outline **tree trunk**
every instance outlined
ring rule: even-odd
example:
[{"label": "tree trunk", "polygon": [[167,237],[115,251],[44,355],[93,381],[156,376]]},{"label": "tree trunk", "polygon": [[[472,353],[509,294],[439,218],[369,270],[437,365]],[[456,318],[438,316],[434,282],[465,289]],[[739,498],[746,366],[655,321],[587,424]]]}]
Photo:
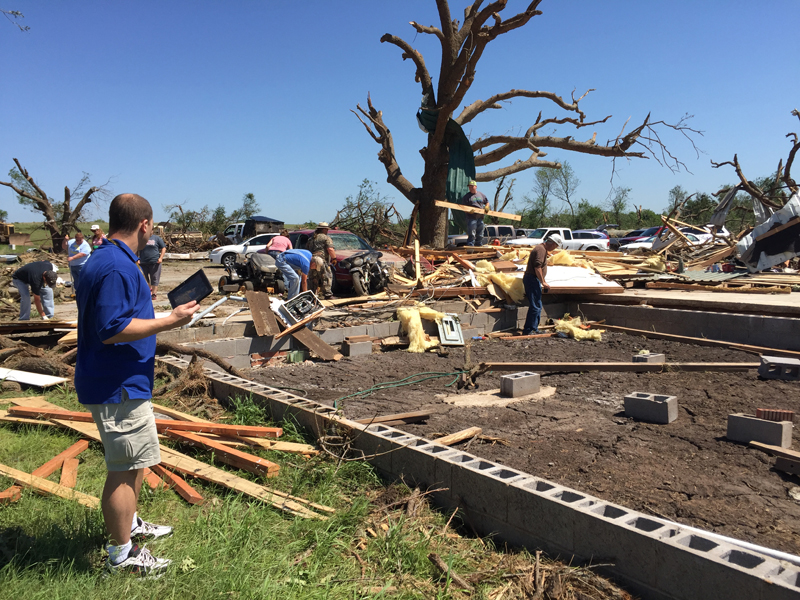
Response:
[{"label": "tree trunk", "polygon": [[[435,205],[435,200],[446,200],[446,186],[449,163],[448,149],[444,143],[437,148],[433,149],[429,148],[424,149],[422,153],[426,160],[425,171],[421,179],[422,185],[419,215],[420,215],[420,244],[429,246],[433,248],[445,248],[447,237],[447,209]],[[430,141],[433,136],[428,136]]]}]

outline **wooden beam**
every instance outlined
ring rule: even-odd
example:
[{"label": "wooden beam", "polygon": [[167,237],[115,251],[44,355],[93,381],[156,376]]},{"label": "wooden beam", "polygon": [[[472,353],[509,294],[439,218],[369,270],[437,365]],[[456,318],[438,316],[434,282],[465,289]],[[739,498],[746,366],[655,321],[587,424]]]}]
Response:
[{"label": "wooden beam", "polygon": [[[59,469],[62,469],[66,460],[73,459],[88,448],[89,444],[86,440],[80,440],[45,463],[33,471],[32,475],[43,478],[47,478]],[[14,496],[13,488],[16,487],[18,492],[21,490],[16,486],[12,486],[4,491],[9,493],[9,497]],[[37,423],[41,423],[41,421],[34,421]]]},{"label": "wooden beam", "polygon": [[750,441],[748,444],[749,447],[761,450],[775,456],[796,460],[800,460],[800,452],[795,451],[790,449],[754,441]]},{"label": "wooden beam", "polygon": [[275,340],[279,339],[285,336],[293,333],[303,327],[308,323],[316,319],[324,312],[324,308],[322,308],[317,311],[291,326],[274,336]]},{"label": "wooden beam", "polygon": [[461,431],[432,440],[445,446],[451,446],[468,439],[474,438],[482,433],[482,429],[479,427],[471,427]]},{"label": "wooden beam", "polygon": [[362,424],[371,424],[393,422],[401,421],[405,423],[415,423],[428,420],[430,417],[430,411],[417,411],[415,412],[409,412],[378,416],[355,420],[355,422]]},{"label": "wooden beam", "polygon": [[[724,283],[717,286],[695,283],[691,284],[685,283],[657,282],[647,282],[645,286],[648,289],[663,289],[696,291],[726,293],[740,293],[759,294],[792,293],[792,287],[771,286],[753,287],[749,286],[745,287],[723,287]],[[735,283],[735,279],[730,281],[725,283]]]},{"label": "wooden beam", "polygon": [[521,216],[515,214],[488,210],[437,200],[436,199],[435,205],[453,210],[457,210],[474,214],[503,218],[515,221],[521,221]]},{"label": "wooden beam", "polygon": [[626,333],[630,335],[641,336],[652,339],[661,339],[691,344],[729,348],[759,354],[766,354],[772,356],[781,356],[793,358],[800,358],[800,352],[728,342],[703,338],[697,338],[624,327],[607,325],[601,326],[606,330]]},{"label": "wooden beam", "polygon": [[53,495],[63,498],[73,500],[91,509],[96,509],[100,507],[100,501],[98,498],[67,488],[43,478],[12,468],[6,465],[0,464],[0,474],[13,479],[20,485],[31,487],[42,494]]},{"label": "wooden beam", "polygon": [[166,483],[157,475],[149,468],[145,468],[143,477],[144,481],[150,488],[154,490],[161,489],[166,489],[167,487]]},{"label": "wooden beam", "polygon": [[315,354],[324,360],[329,361],[337,361],[344,357],[331,346],[325,342],[314,332],[304,327],[292,333],[292,337],[298,342],[310,350]]},{"label": "wooden beam", "polygon": [[452,256],[453,260],[454,259],[460,264],[464,267],[471,271],[475,271],[476,269],[475,265],[471,262],[461,257],[455,252]]},{"label": "wooden beam", "polygon": [[7,504],[18,501],[21,497],[21,486],[13,485],[8,488],[0,493],[0,505]]},{"label": "wooden beam", "polygon": [[205,501],[203,496],[198,492],[180,476],[168,470],[161,465],[153,465],[151,468],[154,473],[161,478],[168,488],[176,490],[174,491],[190,504],[195,505],[202,505]]},{"label": "wooden beam", "polygon": [[800,225],[800,217],[796,216],[791,219],[785,223],[779,226],[773,228],[764,233],[753,240],[757,242],[774,235],[784,230],[795,226]]},{"label": "wooden beam", "polygon": [[61,470],[59,485],[68,488],[74,488],[77,483],[77,472],[79,461],[77,458],[69,458],[64,460]]},{"label": "wooden beam", "polygon": [[168,431],[167,435],[171,438],[183,443],[212,450],[214,458],[228,465],[259,475],[273,477],[279,474],[280,466],[265,459],[230,448],[216,441],[189,433],[177,431]]},{"label": "wooden beam", "polygon": [[274,314],[271,309],[270,298],[266,292],[248,291],[245,294],[253,320],[255,329],[258,336],[275,336],[281,332]]},{"label": "wooden beam", "polygon": [[600,371],[609,372],[655,372],[668,371],[711,372],[736,372],[760,368],[760,363],[649,363],[627,362],[484,362],[480,367],[482,371],[519,371],[574,372]]},{"label": "wooden beam", "polygon": [[421,268],[420,251],[420,247],[419,240],[415,238],[414,243],[415,279],[415,284],[421,280],[422,276]]},{"label": "wooden beam", "polygon": [[[199,423],[183,421],[155,419],[157,430],[161,433],[165,433],[170,430],[193,432],[212,433],[220,435],[238,435],[250,437],[267,437],[276,438],[282,435],[282,428],[229,425],[214,423]],[[9,409],[9,414],[27,417],[37,416],[41,418],[54,419],[90,423],[94,422],[91,413],[41,408],[16,406]]]}]

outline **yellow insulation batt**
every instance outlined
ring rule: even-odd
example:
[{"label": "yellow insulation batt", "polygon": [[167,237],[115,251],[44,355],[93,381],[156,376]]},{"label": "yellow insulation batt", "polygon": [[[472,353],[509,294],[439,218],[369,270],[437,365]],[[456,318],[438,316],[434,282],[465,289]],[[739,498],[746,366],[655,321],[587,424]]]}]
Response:
[{"label": "yellow insulation batt", "polygon": [[429,340],[422,327],[421,318],[421,311],[425,311],[427,318],[432,313],[444,316],[443,315],[425,307],[419,308],[398,308],[397,315],[409,339],[409,352],[421,353],[432,347],[438,345],[438,341]]},{"label": "yellow insulation batt", "polygon": [[525,302],[525,296],[524,287],[522,279],[517,277],[513,274],[505,273],[494,273],[476,272],[476,278],[480,286],[487,286],[490,282],[501,288],[515,303],[521,304]]},{"label": "yellow insulation batt", "polygon": [[491,273],[495,272],[495,268],[492,263],[484,259],[476,262],[475,266],[478,271],[488,272]]},{"label": "yellow insulation batt", "polygon": [[498,260],[511,261],[515,261],[519,259],[526,263],[530,253],[530,249],[514,249],[502,255]]},{"label": "yellow insulation batt", "polygon": [[577,340],[588,340],[601,341],[601,334],[605,331],[596,329],[586,330],[580,328],[581,321],[581,317],[570,318],[567,314],[563,320],[555,320],[555,327],[556,331],[566,333]]}]

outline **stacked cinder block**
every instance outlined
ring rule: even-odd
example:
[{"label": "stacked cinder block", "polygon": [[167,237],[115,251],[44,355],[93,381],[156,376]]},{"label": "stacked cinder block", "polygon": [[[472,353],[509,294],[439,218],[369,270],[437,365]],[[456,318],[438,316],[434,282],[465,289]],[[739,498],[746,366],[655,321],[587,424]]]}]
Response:
[{"label": "stacked cinder block", "polygon": [[624,408],[626,416],[638,420],[662,424],[667,424],[677,420],[677,397],[673,396],[640,392],[635,392],[624,397]]}]

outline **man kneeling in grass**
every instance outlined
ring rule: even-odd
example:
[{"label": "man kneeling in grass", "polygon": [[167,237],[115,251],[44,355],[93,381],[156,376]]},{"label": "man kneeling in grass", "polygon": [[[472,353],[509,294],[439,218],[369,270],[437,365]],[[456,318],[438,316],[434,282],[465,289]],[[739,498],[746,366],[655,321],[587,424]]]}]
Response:
[{"label": "man kneeling in grass", "polygon": [[154,539],[172,534],[172,527],[155,525],[142,520],[136,510],[144,469],[160,463],[160,451],[151,400],[153,387],[156,334],[188,323],[199,306],[193,301],[175,308],[169,316],[155,320],[149,287],[137,265],[137,253],[149,240],[153,227],[153,212],[148,200],[134,194],[123,194],[114,198],[110,205],[108,241],[97,248],[81,273],[81,284],[77,291],[78,321],[78,352],[74,379],[79,401],[89,409],[97,425],[104,448],[108,473],[102,497],[102,508],[109,539],[106,569],[108,573],[129,572],[144,576],[159,576],[172,561],[155,558],[145,547],[132,544],[131,537]]}]

